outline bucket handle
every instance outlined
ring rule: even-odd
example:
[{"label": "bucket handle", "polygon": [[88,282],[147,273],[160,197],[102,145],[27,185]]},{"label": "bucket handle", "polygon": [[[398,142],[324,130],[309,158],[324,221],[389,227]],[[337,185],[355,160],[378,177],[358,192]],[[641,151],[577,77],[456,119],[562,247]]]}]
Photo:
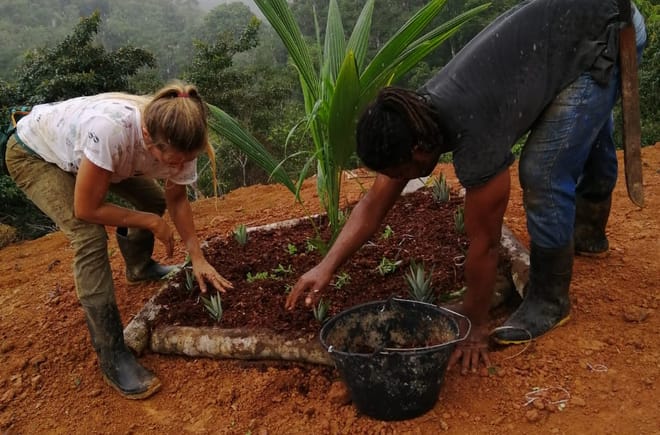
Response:
[{"label": "bucket handle", "polygon": [[[427,305],[434,305],[434,307],[439,309],[443,311],[451,317],[457,320],[458,325],[459,329],[459,336],[453,340],[444,343],[440,346],[446,346],[463,341],[468,337],[471,331],[471,322],[468,317],[449,309],[439,305],[429,304]],[[391,294],[389,298],[383,304],[380,309],[382,311],[387,307],[388,307],[400,300],[400,299],[395,296],[397,295]],[[461,328],[460,322],[463,321],[467,326],[467,330],[461,338],[460,334]],[[372,356],[378,355],[383,350],[388,349],[384,346],[381,346],[373,352]]]},{"label": "bucket handle", "polygon": [[[459,330],[459,336],[455,339],[445,343],[443,343],[443,346],[460,342],[465,340],[469,335],[471,331],[471,322],[468,317],[454,311],[438,305],[437,308],[445,312],[452,317],[458,320]],[[461,326],[460,325],[460,321],[466,322],[467,326],[467,330],[464,335],[460,337]]]},{"label": "bucket handle", "polygon": [[388,308],[392,306],[393,302],[397,300],[398,299],[396,295],[393,292],[388,298],[388,299],[384,301],[384,302],[380,308],[379,311],[382,312],[384,311],[386,307]]}]

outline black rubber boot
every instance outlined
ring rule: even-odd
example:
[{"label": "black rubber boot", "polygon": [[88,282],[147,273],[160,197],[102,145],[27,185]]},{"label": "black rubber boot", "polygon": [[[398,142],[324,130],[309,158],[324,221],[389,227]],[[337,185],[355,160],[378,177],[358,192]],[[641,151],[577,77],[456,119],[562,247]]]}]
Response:
[{"label": "black rubber boot", "polygon": [[580,195],[576,195],[576,214],[574,232],[574,237],[575,251],[577,255],[597,257],[607,256],[609,245],[605,232],[611,208],[612,197],[609,195],[605,198],[599,201],[590,200],[585,198]]},{"label": "black rubber boot", "polygon": [[574,254],[574,248],[572,244],[563,248],[553,249],[540,248],[532,243],[530,257],[530,273],[529,280],[525,287],[524,301],[502,326],[494,329],[491,333],[493,340],[500,344],[518,344],[528,342],[563,324],[570,318],[570,311],[569,287],[571,279]]},{"label": "black rubber boot", "polygon": [[129,284],[136,284],[146,281],[155,281],[161,279],[176,268],[176,266],[164,266],[155,261],[151,257],[154,246],[154,236],[149,230],[131,230],[131,235],[126,228],[119,227],[116,233],[117,240],[120,251],[125,261],[126,269],[126,277]]},{"label": "black rubber boot", "polygon": [[144,399],[156,393],[161,388],[161,383],[155,375],[138,363],[135,357],[125,344],[123,336],[123,330],[118,309],[114,301],[98,306],[91,306],[83,307],[93,346],[97,354],[104,380],[126,398],[131,399]]}]

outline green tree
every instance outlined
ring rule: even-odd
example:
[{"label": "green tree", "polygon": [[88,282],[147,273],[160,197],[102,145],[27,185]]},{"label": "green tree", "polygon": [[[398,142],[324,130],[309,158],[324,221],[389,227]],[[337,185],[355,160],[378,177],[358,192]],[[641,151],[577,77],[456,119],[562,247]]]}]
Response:
[{"label": "green tree", "polygon": [[[350,36],[346,37],[338,5],[335,0],[330,1],[324,41],[317,40],[317,50],[321,55],[318,65],[314,64],[312,54],[288,5],[285,0],[256,0],[257,4],[282,39],[297,70],[305,105],[305,125],[315,147],[308,154],[308,161],[300,173],[299,182],[305,178],[309,167],[317,166],[317,187],[322,205],[327,212],[333,233],[338,234],[340,227],[339,193],[341,172],[347,165],[355,148],[354,132],[358,114],[383,86],[398,80],[451,35],[465,22],[484,8],[471,10],[452,20],[423,33],[444,5],[444,0],[433,0],[422,8],[388,40],[371,60],[367,63],[367,48],[374,7],[374,0],[366,1]],[[264,168],[270,172],[281,168],[272,166],[272,158],[265,148],[246,133],[220,109],[212,107],[211,127],[218,133],[231,137],[234,143],[256,159],[260,159]],[[298,193],[290,181],[279,172],[276,179]]]},{"label": "green tree", "polygon": [[639,0],[637,3],[641,13],[646,17],[647,33],[647,45],[643,54],[640,70],[640,107],[642,122],[642,145],[652,145],[660,140],[660,5],[650,0]]},{"label": "green tree", "polygon": [[[302,117],[302,106],[291,97],[291,91],[295,86],[295,72],[284,64],[272,63],[272,56],[268,61],[254,56],[259,40],[261,22],[245,7],[231,7],[219,6],[205,20],[204,26],[207,30],[199,33],[210,39],[193,41],[195,50],[192,63],[184,75],[185,79],[196,84],[206,101],[223,109],[242,124],[274,153],[278,155],[287,154],[287,150],[280,144],[286,144],[286,136],[281,135],[282,129],[278,127],[285,124],[291,129],[296,119]],[[214,142],[217,158],[217,180],[222,191],[269,180],[267,175],[261,170],[242,152],[216,136]],[[212,172],[208,170],[210,166],[205,157],[199,160],[198,192],[208,196],[212,191]],[[239,66],[233,65],[236,55],[244,55],[244,62]],[[210,37],[209,29],[224,29]],[[221,14],[225,9],[231,12],[228,16]]]},{"label": "green tree", "polygon": [[[100,24],[100,16],[96,13],[87,18],[82,18],[71,34],[53,48],[33,49],[27,57],[24,64],[18,68],[19,75],[15,84],[0,80],[0,109],[12,106],[56,101],[68,98],[108,91],[131,91],[127,88],[129,78],[143,66],[153,65],[153,56],[146,51],[128,46],[109,52],[100,45],[92,42]],[[21,238],[34,238],[53,230],[54,226],[22,193],[9,177],[3,176],[0,180],[0,201],[3,205],[0,215],[0,222],[16,227]]]},{"label": "green tree", "polygon": [[128,78],[144,66],[154,66],[154,57],[149,52],[129,46],[122,47],[108,53],[102,45],[94,43],[94,38],[98,31],[101,20],[98,12],[89,17],[83,17],[72,33],[54,48],[35,49],[28,53],[23,65],[18,68],[17,94],[23,103],[32,104],[57,101],[78,96],[94,94],[109,91],[126,91],[128,87]]},{"label": "green tree", "polygon": [[103,17],[105,25],[99,35],[104,45],[110,50],[117,49],[128,44],[141,48],[153,54],[160,78],[166,81],[179,76],[192,59],[192,32],[201,20],[202,12],[195,0],[112,0],[109,5],[108,11]]}]

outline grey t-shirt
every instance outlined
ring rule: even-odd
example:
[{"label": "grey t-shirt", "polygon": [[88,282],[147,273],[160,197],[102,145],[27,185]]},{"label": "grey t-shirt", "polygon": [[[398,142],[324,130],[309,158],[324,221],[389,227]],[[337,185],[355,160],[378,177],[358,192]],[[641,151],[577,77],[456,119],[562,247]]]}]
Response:
[{"label": "grey t-shirt", "polygon": [[482,185],[514,162],[511,149],[517,140],[528,131],[544,109],[560,91],[572,82],[583,72],[590,72],[595,80],[604,85],[610,80],[613,67],[617,59],[619,16],[616,0],[532,0],[523,2],[499,17],[475,37],[441,70],[418,91],[422,94],[427,94],[433,105],[437,108],[446,138],[453,150],[454,164],[458,178],[465,187]]}]

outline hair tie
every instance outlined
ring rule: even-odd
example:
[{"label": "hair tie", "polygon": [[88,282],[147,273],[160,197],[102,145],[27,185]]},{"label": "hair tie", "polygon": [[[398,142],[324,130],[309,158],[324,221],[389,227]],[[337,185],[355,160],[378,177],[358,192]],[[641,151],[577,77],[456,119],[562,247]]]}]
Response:
[{"label": "hair tie", "polygon": [[178,92],[177,95],[177,97],[184,98],[188,98],[191,96],[186,92]]}]

